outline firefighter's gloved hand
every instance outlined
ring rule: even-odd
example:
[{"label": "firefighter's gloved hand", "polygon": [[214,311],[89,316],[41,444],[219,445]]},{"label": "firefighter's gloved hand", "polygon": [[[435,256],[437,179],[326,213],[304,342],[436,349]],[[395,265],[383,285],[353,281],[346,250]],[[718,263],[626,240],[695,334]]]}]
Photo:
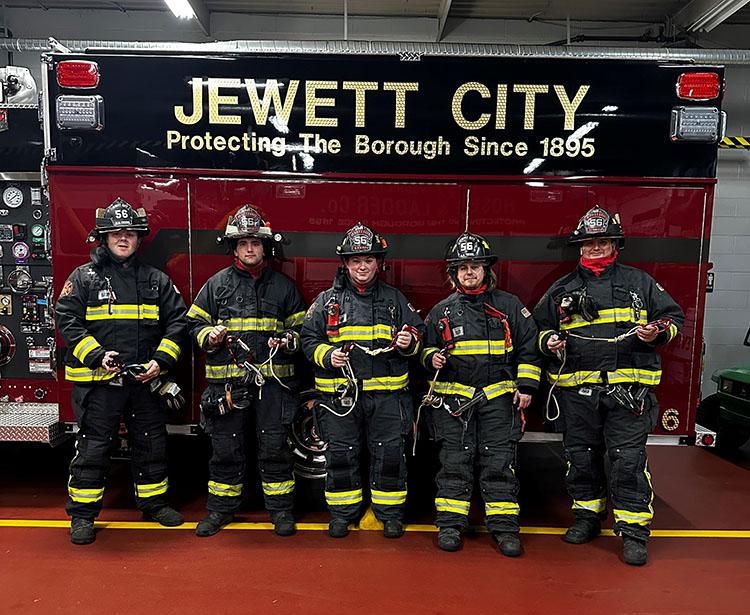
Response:
[{"label": "firefighter's gloved hand", "polygon": [[566,344],[566,340],[560,337],[557,333],[552,333],[554,334],[550,335],[547,341],[547,347],[552,353],[556,353],[561,350],[565,348]]},{"label": "firefighter's gloved hand", "polygon": [[404,330],[402,330],[397,333],[395,340],[396,347],[400,349],[405,350],[411,345],[414,338],[411,332]]},{"label": "firefighter's gloved hand", "polygon": [[344,352],[339,349],[334,349],[331,354],[331,363],[334,368],[340,368],[349,362],[349,354]]},{"label": "firefighter's gloved hand", "polygon": [[213,347],[218,346],[223,342],[226,336],[227,332],[227,327],[222,325],[216,325],[213,329],[208,336],[208,341],[209,345]]},{"label": "firefighter's gloved hand", "polygon": [[516,390],[514,394],[513,404],[521,410],[525,410],[530,404],[532,400],[532,395],[530,394],[521,393],[520,391]]},{"label": "firefighter's gloved hand", "polygon": [[120,354],[116,351],[106,351],[102,359],[102,366],[106,371],[110,372],[119,373],[122,367],[122,363],[116,358]]},{"label": "firefighter's gloved hand", "polygon": [[431,360],[433,368],[437,370],[442,368],[446,364],[448,359],[445,355],[439,352],[435,352],[432,356]]},{"label": "firefighter's gloved hand", "polygon": [[648,343],[652,343],[657,337],[659,332],[657,327],[648,323],[647,325],[643,326],[639,326],[636,331],[637,337],[643,342]]},{"label": "firefighter's gloved hand", "polygon": [[145,364],[146,371],[143,373],[135,376],[135,380],[142,382],[147,382],[157,377],[161,373],[161,368],[157,362],[158,361],[152,360]]}]

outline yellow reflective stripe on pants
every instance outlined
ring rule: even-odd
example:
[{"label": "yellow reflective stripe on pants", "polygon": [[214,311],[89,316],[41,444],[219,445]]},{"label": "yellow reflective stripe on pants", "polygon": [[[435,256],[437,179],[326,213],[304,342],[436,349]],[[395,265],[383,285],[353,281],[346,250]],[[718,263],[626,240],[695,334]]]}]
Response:
[{"label": "yellow reflective stripe on pants", "polygon": [[517,378],[523,378],[530,379],[539,382],[541,378],[541,368],[534,365],[520,363],[517,368]]},{"label": "yellow reflective stripe on pants", "polygon": [[209,324],[213,324],[213,320],[209,313],[193,303],[187,312],[187,317],[192,318],[203,321]]},{"label": "yellow reflective stripe on pants", "polygon": [[337,343],[343,341],[367,341],[384,340],[390,342],[393,336],[390,325],[378,324],[370,326],[344,326],[339,328],[336,335],[329,335],[329,340]]},{"label": "yellow reflective stripe on pants", "polygon": [[146,484],[135,484],[136,495],[141,498],[147,498],[166,493],[168,485],[168,480],[165,478],[164,480],[158,483]]},{"label": "yellow reflective stripe on pants", "polygon": [[487,516],[500,515],[518,515],[520,511],[519,503],[507,501],[498,501],[496,502],[485,502],[485,513]]},{"label": "yellow reflective stripe on pants", "polygon": [[160,343],[155,352],[163,352],[169,355],[176,360],[178,360],[180,353],[180,348],[176,343],[171,340],[167,338],[163,338]]},{"label": "yellow reflective stripe on pants", "polygon": [[503,381],[483,387],[483,390],[488,400],[490,400],[505,394],[514,392],[516,389],[516,385],[514,381]]},{"label": "yellow reflective stripe on pants", "polygon": [[[386,376],[375,378],[366,379],[362,381],[362,390],[367,391],[393,391],[400,390],[408,386],[408,372],[400,376]],[[334,393],[339,386],[348,384],[347,380],[343,378],[323,378],[315,377],[315,388],[323,392]]]},{"label": "yellow reflective stripe on pants", "polygon": [[[208,379],[217,380],[235,378],[242,378],[248,374],[247,370],[243,367],[232,364],[208,365],[207,363],[205,372]],[[293,364],[273,365],[273,370],[277,377],[281,378],[294,376],[295,369]],[[271,369],[269,364],[263,365],[256,365],[263,376],[272,377]]]},{"label": "yellow reflective stripe on pants", "polygon": [[653,512],[636,512],[619,509],[615,509],[613,510],[615,521],[630,524],[648,526],[653,518]]},{"label": "yellow reflective stripe on pants", "polygon": [[635,325],[644,325],[648,323],[648,313],[642,309],[637,320],[634,310],[630,307],[627,308],[612,308],[599,310],[599,316],[592,321],[586,321],[581,316],[576,314],[572,316],[570,322],[560,324],[560,330],[568,330],[592,325],[618,323],[629,323]]},{"label": "yellow reflective stripe on pants", "polygon": [[662,370],[648,370],[633,368],[624,368],[611,372],[607,372],[607,379],[609,384],[616,384],[633,382],[649,386],[657,386],[661,380]]},{"label": "yellow reflective stripe on pants", "polygon": [[435,501],[436,508],[438,512],[449,512],[464,515],[469,515],[470,502],[466,501],[444,498],[436,498]]},{"label": "yellow reflective stripe on pants", "polygon": [[223,497],[234,497],[242,495],[243,484],[227,484],[214,481],[208,481],[208,491],[211,495]]},{"label": "yellow reflective stripe on pants", "polygon": [[443,395],[458,395],[469,398],[473,397],[476,389],[474,387],[468,386],[455,382],[436,382],[434,388],[434,392]]},{"label": "yellow reflective stripe on pants", "polygon": [[73,350],[73,355],[82,363],[84,363],[85,359],[91,351],[101,347],[100,343],[92,336],[86,336],[80,341],[76,345]]},{"label": "yellow reflective stripe on pants", "polygon": [[288,480],[290,481],[276,482],[262,482],[263,493],[268,496],[279,495],[285,495],[293,492],[295,485],[295,480]]},{"label": "yellow reflective stripe on pants", "polygon": [[65,379],[74,382],[97,382],[106,381],[114,378],[117,374],[113,372],[109,372],[102,368],[96,368],[95,370],[91,370],[85,367],[72,367],[65,365]]},{"label": "yellow reflective stripe on pants", "polygon": [[69,485],[68,488],[69,497],[75,502],[82,503],[91,503],[103,500],[104,488],[74,488]]},{"label": "yellow reflective stripe on pants", "polygon": [[383,491],[372,489],[371,492],[371,500],[373,504],[382,505],[401,505],[406,502],[407,492],[406,490],[400,491]]},{"label": "yellow reflective stripe on pants", "polygon": [[585,384],[591,384],[602,383],[601,375],[601,371],[577,371],[579,372],[563,373],[558,376],[556,373],[547,372],[547,378],[550,383],[555,383],[559,387],[573,387]]},{"label": "yellow reflective stripe on pants", "polygon": [[328,352],[334,348],[332,345],[326,344],[321,343],[315,348],[313,358],[314,362],[319,366],[325,368],[324,360],[325,356]]},{"label": "yellow reflective stripe on pants", "polygon": [[86,312],[86,320],[90,321],[101,320],[138,320],[142,319],[153,320],[159,320],[159,306],[151,304],[114,304],[110,305],[87,307]]},{"label": "yellow reflective stripe on pants", "polygon": [[325,491],[325,495],[326,501],[329,506],[348,505],[356,504],[362,502],[363,498],[363,494],[362,489],[340,492],[333,492]]},{"label": "yellow reflective stripe on pants", "polygon": [[299,326],[303,324],[306,312],[305,311],[301,311],[288,316],[284,321],[284,327],[287,329],[293,328]]},{"label": "yellow reflective stripe on pants", "polygon": [[451,351],[451,355],[501,355],[507,352],[512,352],[513,348],[512,345],[506,349],[505,340],[469,340],[467,341],[460,341],[456,342],[454,347]]},{"label": "yellow reflective stripe on pants", "polygon": [[573,500],[572,509],[575,510],[585,510],[600,514],[606,510],[606,498],[602,498],[600,499],[590,500],[586,501],[582,500]]}]

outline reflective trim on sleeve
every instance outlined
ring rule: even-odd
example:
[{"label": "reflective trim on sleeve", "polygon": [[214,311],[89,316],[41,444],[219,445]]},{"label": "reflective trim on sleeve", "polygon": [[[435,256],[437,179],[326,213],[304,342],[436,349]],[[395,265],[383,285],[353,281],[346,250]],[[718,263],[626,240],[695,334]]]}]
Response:
[{"label": "reflective trim on sleeve", "polygon": [[362,489],[356,489],[356,490],[336,492],[325,491],[325,495],[326,501],[329,506],[343,506],[361,503],[363,499],[363,494]]},{"label": "reflective trim on sleeve", "polygon": [[488,355],[502,355],[513,350],[512,344],[506,349],[505,340],[488,340],[477,340],[459,341],[455,343],[455,347],[451,350],[451,354],[456,356],[475,355],[487,356]]},{"label": "reflective trim on sleeve", "polygon": [[151,304],[111,304],[113,305],[91,306],[87,307],[86,312],[86,321],[111,320],[159,320],[159,306]]},{"label": "reflective trim on sleeve", "polygon": [[72,501],[79,503],[92,503],[100,501],[103,499],[104,487],[100,488],[76,488],[69,485],[68,490],[69,496]]},{"label": "reflective trim on sleeve", "polygon": [[208,324],[213,324],[213,320],[211,316],[204,310],[195,304],[192,304],[187,312],[187,317],[199,320],[204,322]]},{"label": "reflective trim on sleeve", "polygon": [[399,491],[384,491],[372,489],[371,492],[371,500],[373,504],[382,505],[393,505],[393,506],[406,504],[407,490]]},{"label": "reflective trim on sleeve", "polygon": [[288,329],[300,326],[303,324],[306,312],[305,311],[301,311],[288,316],[284,321],[284,328]]},{"label": "reflective trim on sleeve", "polygon": [[73,350],[73,354],[81,363],[85,363],[85,358],[94,350],[101,347],[101,344],[91,335],[85,337],[80,341],[76,345]]},{"label": "reflective trim on sleeve", "polygon": [[569,322],[561,323],[560,330],[567,330],[594,325],[616,323],[630,323],[636,325],[646,325],[648,322],[648,312],[643,309],[637,319],[635,313],[632,307],[623,308],[599,309],[599,316],[592,321],[586,321],[579,314],[574,314]]},{"label": "reflective trim on sleeve", "polygon": [[315,348],[313,356],[314,363],[323,368],[326,368],[324,361],[325,357],[328,352],[334,348],[332,345],[326,344],[321,343]]},{"label": "reflective trim on sleeve", "polygon": [[[205,370],[206,377],[211,380],[222,380],[232,378],[241,378],[246,376],[248,372],[245,368],[234,364],[219,364],[217,365],[207,364]],[[295,368],[294,364],[282,364],[273,366],[273,370],[276,376],[280,378],[291,377],[295,376]],[[260,370],[262,375],[268,377],[272,377],[271,369],[268,363],[263,365],[254,365]]]},{"label": "reflective trim on sleeve", "polygon": [[605,511],[607,502],[606,498],[600,498],[602,499],[588,500],[573,500],[572,506],[572,510],[585,510],[596,513],[601,513]]},{"label": "reflective trim on sleeve", "polygon": [[541,378],[541,368],[534,365],[522,363],[518,365],[517,372],[517,377],[532,380],[539,382]]},{"label": "reflective trim on sleeve", "polygon": [[520,511],[519,503],[507,501],[497,501],[495,502],[485,502],[485,512],[486,516],[503,515],[518,515]]},{"label": "reflective trim on sleeve", "polygon": [[367,341],[384,340],[390,342],[393,338],[391,326],[383,324],[378,324],[369,326],[344,326],[339,328],[336,335],[329,335],[329,339],[334,342],[347,341]]},{"label": "reflective trim on sleeve", "polygon": [[667,341],[670,341],[676,337],[678,333],[678,329],[676,325],[674,324],[670,324],[668,331],[668,337]]},{"label": "reflective trim on sleeve", "polygon": [[213,331],[214,327],[212,326],[205,326],[199,330],[196,336],[197,341],[200,347],[203,347],[209,334]]},{"label": "reflective trim on sleeve", "polygon": [[97,368],[93,370],[83,367],[72,367],[65,365],[65,379],[74,382],[97,382],[110,380],[117,375],[115,372],[109,372],[102,368]]},{"label": "reflective trim on sleeve", "polygon": [[214,481],[208,481],[208,490],[209,494],[221,497],[236,497],[241,495],[243,490],[243,484],[227,484]]},{"label": "reflective trim on sleeve", "polygon": [[466,501],[444,498],[436,498],[435,501],[436,508],[438,512],[449,512],[464,515],[469,515],[470,502]]},{"label": "reflective trim on sleeve", "polygon": [[547,350],[543,345],[544,340],[545,336],[556,333],[556,330],[543,330],[539,332],[538,339],[538,346],[539,350],[543,353]]},{"label": "reflective trim on sleeve", "polygon": [[507,380],[509,381],[503,381],[483,387],[483,390],[488,400],[491,400],[504,394],[516,392],[516,382]]},{"label": "reflective trim on sleeve", "polygon": [[295,484],[295,480],[287,480],[289,481],[275,482],[262,482],[262,488],[265,495],[270,496],[274,496],[290,494],[294,491]]},{"label": "reflective trim on sleeve", "polygon": [[607,372],[607,380],[609,384],[616,384],[632,382],[649,386],[657,386],[661,380],[662,370],[648,370],[633,368],[624,368],[611,372]]},{"label": "reflective trim on sleeve", "polygon": [[653,517],[653,512],[649,511],[645,512],[639,512],[629,511],[622,509],[613,509],[615,522],[619,522],[644,526],[649,526]]},{"label": "reflective trim on sleeve", "polygon": [[[408,386],[408,372],[400,376],[386,376],[362,380],[362,390],[367,391],[391,391],[400,390]],[[315,377],[315,388],[322,392],[334,393],[339,387],[348,383],[347,379],[341,378],[325,378]]]},{"label": "reflective trim on sleeve", "polygon": [[420,354],[420,360],[425,367],[431,367],[431,364],[428,362],[433,354],[439,351],[439,349],[435,347],[427,347],[422,350]]},{"label": "reflective trim on sleeve", "polygon": [[165,478],[164,480],[158,483],[144,484],[140,484],[136,483],[135,486],[136,496],[142,498],[147,498],[165,494],[167,492],[168,484],[168,480]]},{"label": "reflective trim on sleeve", "polygon": [[159,345],[156,350],[156,352],[163,352],[167,354],[172,357],[175,361],[178,360],[180,353],[180,348],[176,343],[169,339],[165,337],[161,341]]}]

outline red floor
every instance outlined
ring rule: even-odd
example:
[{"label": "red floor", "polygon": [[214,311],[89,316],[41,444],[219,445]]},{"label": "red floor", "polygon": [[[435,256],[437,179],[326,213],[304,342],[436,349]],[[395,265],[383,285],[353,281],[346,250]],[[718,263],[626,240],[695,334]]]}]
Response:
[{"label": "red floor", "polygon": [[[509,613],[746,613],[750,592],[750,446],[730,460],[697,448],[651,447],[650,458],[657,492],[655,530],[743,530],[745,538],[654,538],[650,544],[650,563],[644,568],[631,568],[619,562],[619,539],[605,536],[586,546],[565,545],[557,535],[523,534],[526,556],[512,561],[498,554],[487,534],[469,536],[462,552],[447,555],[435,547],[435,532],[409,532],[400,540],[388,541],[375,531],[356,531],[344,540],[329,539],[323,531],[305,530],[290,538],[280,538],[265,530],[226,530],[210,539],[199,539],[189,530],[101,529],[93,546],[72,547],[65,528],[0,527],[0,613],[297,613],[462,613],[471,611]],[[0,446],[0,520],[64,519],[67,450]],[[522,448],[523,527],[563,527],[569,520],[558,447],[528,444]],[[197,521],[203,513],[205,476],[201,455],[174,450],[171,475],[175,500],[189,521]],[[116,466],[107,491],[104,520],[136,521],[141,518],[132,509],[126,465]],[[424,524],[431,520],[427,501],[412,503],[410,520]],[[325,521],[326,515],[318,509],[299,514],[303,521]],[[243,521],[266,521],[255,501]]]}]

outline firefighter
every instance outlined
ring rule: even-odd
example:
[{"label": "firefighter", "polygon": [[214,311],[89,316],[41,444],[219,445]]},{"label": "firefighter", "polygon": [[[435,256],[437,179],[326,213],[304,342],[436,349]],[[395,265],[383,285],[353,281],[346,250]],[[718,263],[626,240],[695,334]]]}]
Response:
[{"label": "firefighter", "polygon": [[657,348],[674,339],[684,322],[684,313],[662,286],[642,270],[620,264],[617,257],[625,242],[619,216],[596,206],[585,213],[569,237],[569,243],[580,247],[580,260],[575,270],[552,284],[533,311],[539,330],[539,347],[550,359],[547,376],[554,388],[550,397],[553,414],[559,409],[564,427],[564,449],[567,466],[566,481],[575,520],[563,537],[568,543],[581,544],[593,540],[601,532],[601,520],[606,516],[607,498],[604,457],[608,455],[610,466],[610,490],[615,520],[614,532],[623,537],[623,560],[630,565],[644,565],[647,560],[646,544],[653,515],[653,493],[645,446],[649,432],[654,428],[658,415],[658,405],[653,389],[660,382],[662,373]]},{"label": "firefighter", "polygon": [[491,267],[498,260],[483,237],[466,231],[449,245],[446,253],[447,273],[455,292],[435,306],[427,316],[425,346],[420,358],[427,369],[435,371],[424,405],[431,406],[431,423],[439,450],[440,467],[436,479],[437,487],[436,504],[439,548],[455,552],[463,546],[461,532],[466,528],[474,480],[474,465],[478,465],[480,487],[485,505],[486,523],[503,556],[518,557],[524,552],[519,537],[518,482],[515,473],[517,444],[523,434],[524,414],[540,381],[541,359],[536,350],[537,329],[530,313],[516,296],[498,289],[496,276]]},{"label": "firefighter", "polygon": [[206,352],[206,377],[208,384],[201,401],[202,422],[211,439],[212,453],[209,463],[207,515],[197,526],[196,535],[203,537],[214,535],[232,520],[241,503],[246,466],[245,434],[249,421],[254,420],[258,449],[258,462],[265,504],[277,535],[288,536],[295,533],[295,521],[292,512],[294,492],[293,456],[287,441],[287,432],[297,408],[294,356],[300,347],[299,332],[306,311],[299,292],[291,280],[272,268],[272,258],[280,256],[281,235],[273,233],[270,226],[252,205],[246,204],[229,216],[222,241],[234,258],[232,264],[213,275],[200,290],[188,312],[190,331],[198,346]]},{"label": "firefighter", "polygon": [[386,239],[359,222],[347,231],[336,250],[342,261],[331,288],[321,293],[308,310],[302,330],[302,345],[306,356],[314,364],[316,389],[323,395],[316,407],[316,415],[323,437],[327,441],[325,497],[331,514],[329,536],[342,538],[348,534],[348,525],[359,517],[363,500],[360,466],[361,449],[366,444],[370,454],[370,490],[373,513],[384,525],[384,536],[397,539],[404,533],[403,518],[407,492],[405,452],[405,442],[412,425],[413,408],[408,390],[408,359],[419,352],[424,325],[414,309],[401,292],[378,279],[387,251]]},{"label": "firefighter", "polygon": [[76,268],[64,284],[56,306],[56,318],[60,334],[67,346],[64,377],[73,383],[72,401],[78,427],[75,456],[70,465],[67,511],[71,518],[71,543],[88,544],[95,540],[94,520],[100,511],[113,443],[117,437],[122,415],[128,428],[132,452],[132,472],[137,506],[146,516],[165,526],[177,526],[183,523],[182,516],[167,504],[166,411],[156,398],[164,392],[160,375],[177,363],[186,326],[185,305],[178,290],[165,273],[138,260],[135,254],[149,228],[145,209],[136,210],[119,197],[105,209],[96,209],[96,223],[88,238],[89,242],[100,241],[91,254],[91,262]]}]

